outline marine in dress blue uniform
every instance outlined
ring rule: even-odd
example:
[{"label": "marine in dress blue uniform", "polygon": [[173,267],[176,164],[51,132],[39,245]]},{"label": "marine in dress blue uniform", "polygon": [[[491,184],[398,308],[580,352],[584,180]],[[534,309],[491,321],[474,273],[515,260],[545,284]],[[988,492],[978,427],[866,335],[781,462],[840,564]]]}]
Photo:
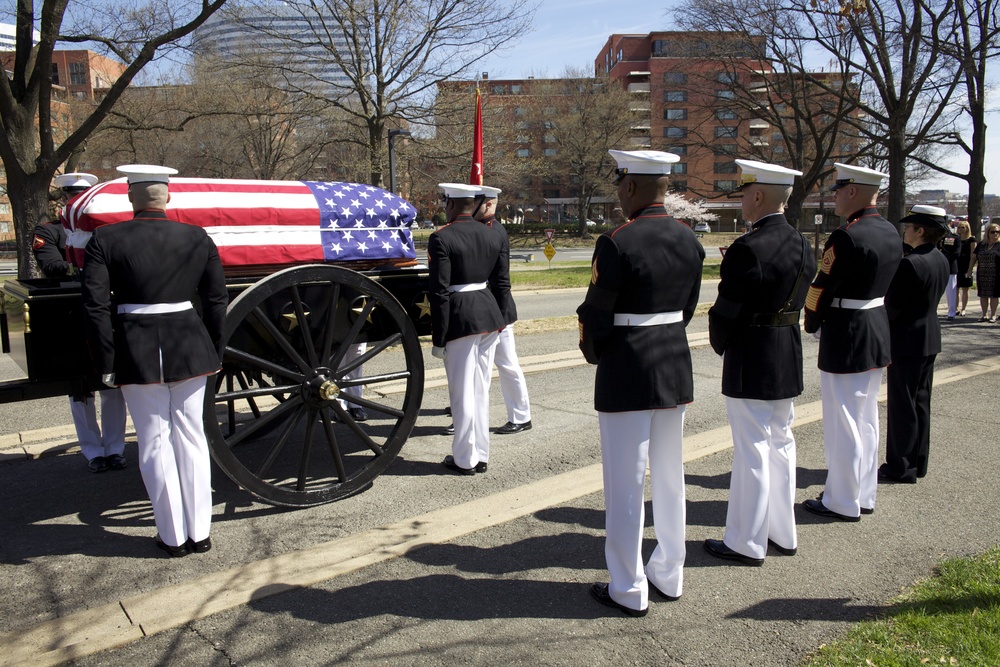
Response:
[{"label": "marine in dress blue uniform", "polygon": [[821,379],[825,455],[828,473],[822,497],[805,501],[804,508],[812,513],[844,521],[859,522],[861,513],[874,512],[877,483],[879,433],[878,400],[882,371],[890,363],[890,336],[884,298],[903,253],[896,228],[879,214],[875,205],[881,181],[889,176],[871,169],[836,163],[835,212],[848,221],[831,234],[825,247],[819,272],[808,291],[805,308],[805,331],[820,334],[818,363]]},{"label": "marine in dress blue uniform", "polygon": [[[592,277],[584,303],[578,309],[580,346],[588,362],[596,364],[595,405],[599,419],[606,508],[606,557],[611,583],[594,583],[589,592],[600,602],[635,617],[647,613],[650,586],[667,600],[682,596],[685,549],[685,498],[682,456],[683,417],[686,405],[694,399],[692,365],[685,329],[697,306],[705,251],[689,227],[671,217],[663,206],[671,164],[679,159],[677,155],[656,151],[614,151],[609,151],[618,164],[618,194],[623,210],[630,213],[628,221],[597,239],[592,264]],[[643,494],[648,461],[657,545],[644,569],[641,550],[644,521]]]},{"label": "marine in dress blue uniform", "polygon": [[885,463],[878,470],[879,483],[894,482],[913,483],[927,475],[930,444],[930,408],[934,361],[941,348],[941,332],[936,308],[951,276],[948,258],[936,246],[948,232],[946,213],[942,208],[930,206],[915,206],[900,222],[903,232],[904,254],[884,300],[890,326],[891,342],[891,364],[887,370],[887,430]]},{"label": "marine in dress blue uniform", "polygon": [[504,256],[501,238],[493,230],[472,218],[476,205],[482,201],[480,186],[450,183],[438,185],[445,195],[447,223],[431,235],[428,242],[429,285],[431,306],[433,355],[444,360],[454,427],[452,454],[446,456],[443,465],[452,471],[468,475],[486,472],[489,458],[489,393],[495,348],[499,330],[506,325],[498,304],[510,290],[509,268]]},{"label": "marine in dress blue uniform", "polygon": [[[97,228],[85,250],[83,299],[97,367],[107,383],[121,385],[139,440],[140,470],[153,507],[158,546],[173,557],[211,549],[210,530],[212,505],[209,451],[203,423],[204,399],[207,380],[220,369],[226,308],[228,299],[223,271],[216,246],[202,228],[169,220],[165,211],[169,198],[167,182],[174,169],[148,165],[128,165],[117,168],[129,178],[129,197],[135,212],[133,220]],[[200,298],[201,315],[192,304]]]},{"label": "marine in dress blue uniform", "polygon": [[[81,451],[88,462],[88,469],[94,473],[123,469],[128,466],[125,456],[126,406],[120,390],[114,388],[98,391],[101,398],[101,420],[98,424],[96,397],[91,391],[69,396],[70,410]],[[73,276],[73,266],[66,258],[66,229],[60,220],[37,226],[34,231],[33,242],[33,251],[41,271],[47,278],[64,278],[79,280],[78,276]],[[59,175],[54,180],[54,185],[61,191],[64,204],[97,183],[97,177],[88,173],[74,172]]]},{"label": "marine in dress blue uniform", "polygon": [[[530,403],[525,377],[520,365],[516,350],[513,325],[517,320],[516,306],[510,290],[497,290],[491,285],[498,302],[505,324],[504,328],[499,332],[494,361],[497,370],[507,414],[507,422],[495,430],[496,434],[509,434],[518,433],[532,428],[531,420]],[[509,240],[506,230],[495,218],[498,196],[502,190],[488,186],[481,186],[483,200],[474,217],[495,232],[502,240],[502,254],[509,270]]]},{"label": "marine in dress blue uniform", "polygon": [[722,540],[707,539],[703,546],[712,555],[754,566],[762,566],[770,541],[782,554],[795,555],[797,548],[794,506],[796,487],[796,452],[792,426],[794,418],[793,399],[803,391],[803,363],[799,319],[808,289],[816,270],[816,261],[808,241],[787,222],[783,211],[799,171],[755,161],[737,159],[741,170],[742,212],[745,219],[754,221],[749,232],[732,243],[722,260],[718,299],[709,311],[709,333],[713,349],[723,356],[722,387],[734,441],[734,457],[725,533]]}]

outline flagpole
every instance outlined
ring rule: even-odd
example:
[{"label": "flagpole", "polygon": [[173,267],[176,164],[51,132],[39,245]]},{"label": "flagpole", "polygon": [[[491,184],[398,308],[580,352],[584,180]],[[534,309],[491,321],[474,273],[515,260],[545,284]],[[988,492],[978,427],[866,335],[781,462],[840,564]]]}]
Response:
[{"label": "flagpole", "polygon": [[474,185],[483,185],[483,143],[482,112],[481,95],[479,85],[477,80],[476,93],[476,105],[473,142],[472,161],[470,172],[469,184]]}]

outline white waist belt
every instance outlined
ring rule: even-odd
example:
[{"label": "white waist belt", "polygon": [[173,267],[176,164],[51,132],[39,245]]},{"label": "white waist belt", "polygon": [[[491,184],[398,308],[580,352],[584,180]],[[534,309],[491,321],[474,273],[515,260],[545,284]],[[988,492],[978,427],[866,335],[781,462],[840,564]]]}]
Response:
[{"label": "white waist belt", "polygon": [[884,297],[879,297],[874,299],[864,300],[841,298],[834,298],[831,302],[831,307],[837,308],[857,310],[876,308],[884,305]]},{"label": "white waist belt", "polygon": [[189,301],[184,302],[147,304],[119,304],[116,311],[120,314],[133,314],[144,315],[161,314],[185,311],[193,308],[193,304]]},{"label": "white waist belt", "polygon": [[668,312],[644,314],[616,313],[614,316],[614,326],[650,326],[683,322],[683,311]]},{"label": "white waist belt", "polygon": [[485,281],[481,283],[459,284],[449,286],[448,291],[452,293],[459,292],[467,292],[487,289],[488,285]]}]

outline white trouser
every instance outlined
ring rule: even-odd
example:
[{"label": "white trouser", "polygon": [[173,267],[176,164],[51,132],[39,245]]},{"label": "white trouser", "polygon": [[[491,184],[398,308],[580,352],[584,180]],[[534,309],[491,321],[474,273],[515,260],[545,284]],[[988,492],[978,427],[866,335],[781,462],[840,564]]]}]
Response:
[{"label": "white trouser", "polygon": [[449,396],[455,432],[453,437],[452,452],[456,465],[465,468],[472,468],[480,462],[489,462],[489,392],[494,355],[498,335],[496,331],[488,334],[476,334],[447,342],[444,363],[448,384]]},{"label": "white trouser", "polygon": [[822,502],[829,509],[845,516],[860,517],[860,507],[874,509],[877,483],[879,433],[878,396],[883,369],[878,368],[860,373],[844,374],[820,372],[822,398],[825,457],[828,471]]},{"label": "white trouser", "polygon": [[203,421],[203,406],[208,376],[202,376],[178,382],[143,385],[123,385],[122,390],[135,426],[139,445],[139,467],[152,504],[156,526],[161,539],[170,546],[180,546],[190,539],[200,541],[209,537],[212,509],[210,456]]},{"label": "white trouser", "polygon": [[[599,412],[606,515],[606,535],[605,554],[610,576],[609,592],[616,602],[633,609],[646,609],[648,602],[647,578],[665,595],[678,596],[682,595],[685,552],[685,495],[683,461],[683,428],[685,405],[672,409],[619,412]],[[657,545],[644,569],[642,561],[642,546],[644,527],[644,490],[647,462],[649,466],[653,518]]]},{"label": "white trouser", "polygon": [[947,317],[955,317],[957,310],[957,274],[951,274],[948,281],[945,292],[948,310]]},{"label": "white trouser", "polygon": [[[367,349],[367,341],[349,346],[342,361],[342,365],[347,365],[365,353]],[[362,385],[343,388],[342,393],[358,397],[362,397],[363,387]],[[363,377],[363,364],[344,376],[346,379],[355,380]],[[342,399],[337,399],[343,409],[347,409],[359,407]]]},{"label": "white trouser", "polygon": [[499,332],[494,361],[497,368],[503,397],[507,412],[508,422],[515,424],[522,424],[531,420],[529,398],[524,374],[520,366],[515,346],[512,323]]},{"label": "white trouser", "polygon": [[726,397],[726,405],[734,442],[734,456],[724,542],[727,547],[741,554],[754,558],[765,558],[769,538],[782,547],[793,549],[797,547],[794,508],[796,485],[796,449],[791,427],[794,419],[793,399],[760,400]]},{"label": "white trouser", "polygon": [[127,413],[124,398],[119,388],[100,390],[101,402],[101,422],[99,427],[96,412],[96,395],[81,401],[77,401],[70,397],[71,414],[82,453],[88,461],[98,457],[105,457],[116,454],[123,454],[125,446],[126,417]]}]

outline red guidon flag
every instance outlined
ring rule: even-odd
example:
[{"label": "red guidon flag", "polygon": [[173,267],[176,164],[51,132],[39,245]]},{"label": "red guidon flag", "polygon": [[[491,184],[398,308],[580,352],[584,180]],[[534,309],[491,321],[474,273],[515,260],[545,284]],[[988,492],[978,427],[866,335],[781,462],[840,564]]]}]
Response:
[{"label": "red guidon flag", "polygon": [[483,185],[483,142],[482,111],[480,91],[477,85],[476,94],[476,106],[473,145],[473,152],[469,183],[472,185]]},{"label": "red guidon flag", "polygon": [[[392,193],[369,185],[343,182],[170,178],[169,188],[171,197],[166,212],[171,219],[204,228],[217,246],[224,266],[268,265],[331,261],[360,260],[414,259],[415,253],[410,227],[416,215],[416,207]],[[62,215],[62,221],[67,230],[67,253],[72,264],[82,266],[86,245],[96,227],[130,220],[133,216],[126,179],[122,178],[92,187],[69,202]]]}]

